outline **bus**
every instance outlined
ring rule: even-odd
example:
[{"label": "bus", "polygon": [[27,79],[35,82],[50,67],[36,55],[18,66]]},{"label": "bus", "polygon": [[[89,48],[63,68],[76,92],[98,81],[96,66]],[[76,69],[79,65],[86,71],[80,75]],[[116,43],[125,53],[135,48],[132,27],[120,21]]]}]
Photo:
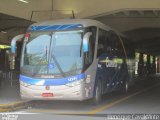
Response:
[{"label": "bus", "polygon": [[[22,99],[37,100],[76,100],[81,101],[89,99],[92,99],[93,102],[98,103],[101,99],[102,95],[110,92],[118,90],[122,90],[127,92],[130,85],[134,82],[135,64],[134,58],[135,56],[134,49],[131,49],[132,44],[129,43],[127,38],[123,35],[119,33],[102,23],[95,20],[85,19],[65,19],[63,20],[54,20],[41,22],[32,24],[27,30],[26,34],[19,35],[13,38],[11,45],[11,50],[13,55],[17,54],[16,53],[16,42],[22,40],[23,44],[21,57],[20,70],[20,75],[19,79],[20,83],[20,95]],[[14,59],[13,62],[14,65]]]}]

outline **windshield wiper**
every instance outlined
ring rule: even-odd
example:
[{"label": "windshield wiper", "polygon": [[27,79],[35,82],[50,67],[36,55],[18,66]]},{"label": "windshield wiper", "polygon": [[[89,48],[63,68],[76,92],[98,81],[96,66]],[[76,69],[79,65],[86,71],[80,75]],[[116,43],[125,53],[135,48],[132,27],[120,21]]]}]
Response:
[{"label": "windshield wiper", "polygon": [[51,55],[51,59],[52,57],[54,61],[59,70],[63,77],[67,77],[66,76],[61,67],[53,53]]},{"label": "windshield wiper", "polygon": [[81,56],[82,53],[82,48],[83,40],[81,40],[80,49],[80,58],[82,55]]},{"label": "windshield wiper", "polygon": [[[52,59],[53,59],[55,63],[63,77],[67,77],[66,76],[62,69],[55,56],[53,53],[53,48],[51,44],[52,44],[53,40],[52,40],[54,33],[53,33],[51,37],[50,50],[51,59],[49,60],[49,64],[50,64]],[[52,47],[52,48],[51,49],[51,47]]]},{"label": "windshield wiper", "polygon": [[80,58],[82,56],[82,52],[83,40],[83,36],[81,41],[80,48]]}]

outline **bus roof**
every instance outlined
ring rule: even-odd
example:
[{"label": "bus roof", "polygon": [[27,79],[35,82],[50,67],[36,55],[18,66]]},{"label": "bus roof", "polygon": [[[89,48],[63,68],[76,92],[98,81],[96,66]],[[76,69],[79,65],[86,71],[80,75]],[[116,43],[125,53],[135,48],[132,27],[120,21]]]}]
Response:
[{"label": "bus roof", "polygon": [[60,19],[58,20],[52,20],[40,22],[32,24],[31,26],[47,26],[56,25],[60,25],[75,24],[80,24],[84,26],[82,27],[94,26],[101,27],[107,30],[108,29],[109,30],[111,29],[102,23],[98,21],[89,19]]},{"label": "bus roof", "polygon": [[111,30],[115,31],[116,33],[122,36],[125,36],[115,30],[113,29],[112,29],[106,25],[96,20],[88,19],[60,19],[58,20],[50,20],[41,22],[35,23],[30,26],[30,28],[33,27],[48,26],[52,26],[61,25],[59,26],[64,25],[82,25],[84,27],[95,26],[99,28],[101,28],[108,31]]}]

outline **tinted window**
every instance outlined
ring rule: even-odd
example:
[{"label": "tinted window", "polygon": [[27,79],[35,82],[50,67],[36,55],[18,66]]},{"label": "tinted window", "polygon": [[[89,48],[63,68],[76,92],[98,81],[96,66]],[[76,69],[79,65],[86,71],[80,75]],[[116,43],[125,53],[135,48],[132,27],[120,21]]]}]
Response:
[{"label": "tinted window", "polygon": [[108,34],[107,31],[105,31],[101,29],[99,29],[98,40],[97,54],[97,58],[98,57],[102,55],[107,53],[107,48],[109,45],[110,44],[108,40],[109,40],[107,37]]},{"label": "tinted window", "polygon": [[97,57],[98,57],[104,54],[111,54],[115,57],[117,57],[121,58],[125,56],[121,41],[118,35],[112,31],[107,31],[100,29],[99,28],[98,42]]},{"label": "tinted window", "polygon": [[115,57],[121,58],[125,57],[124,50],[122,44],[123,41],[122,40],[117,34],[112,31],[109,32],[109,37],[111,44],[111,49],[112,53],[114,56]]}]

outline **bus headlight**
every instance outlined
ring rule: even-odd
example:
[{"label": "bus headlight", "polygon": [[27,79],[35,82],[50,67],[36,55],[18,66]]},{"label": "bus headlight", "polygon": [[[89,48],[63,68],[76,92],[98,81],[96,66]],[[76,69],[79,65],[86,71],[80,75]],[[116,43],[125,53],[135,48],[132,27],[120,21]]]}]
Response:
[{"label": "bus headlight", "polygon": [[25,87],[32,85],[27,83],[26,83],[22,81],[20,81],[20,84]]},{"label": "bus headlight", "polygon": [[82,79],[77,81],[71,82],[66,84],[66,86],[72,87],[82,84],[84,80]]}]

